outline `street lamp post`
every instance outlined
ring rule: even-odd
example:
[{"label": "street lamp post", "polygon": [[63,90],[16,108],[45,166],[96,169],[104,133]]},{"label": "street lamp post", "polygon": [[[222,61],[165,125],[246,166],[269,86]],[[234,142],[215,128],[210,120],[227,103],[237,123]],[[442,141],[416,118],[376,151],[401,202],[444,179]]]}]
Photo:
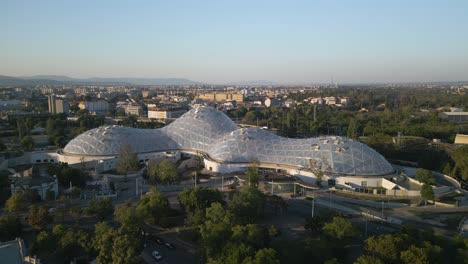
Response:
[{"label": "street lamp post", "polygon": [[312,218],[314,218],[314,214],[315,200],[315,195],[312,199]]},{"label": "street lamp post", "polygon": [[381,215],[382,219],[382,223],[383,225],[384,217],[384,201],[381,202],[382,206],[382,210],[381,208],[382,212],[382,217]]}]

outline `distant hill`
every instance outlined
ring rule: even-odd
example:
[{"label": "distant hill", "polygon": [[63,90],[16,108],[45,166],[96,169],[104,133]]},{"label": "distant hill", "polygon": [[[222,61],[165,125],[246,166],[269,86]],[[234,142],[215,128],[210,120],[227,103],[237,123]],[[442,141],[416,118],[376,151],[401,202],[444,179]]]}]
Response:
[{"label": "distant hill", "polygon": [[64,84],[75,85],[198,85],[202,83],[180,78],[97,78],[99,77],[91,78],[73,78],[65,76],[55,75],[43,75],[29,76],[13,77],[0,75],[0,86],[14,86],[37,85],[60,85]]},{"label": "distant hill", "polygon": [[15,77],[5,76],[0,75],[0,86],[16,86],[37,85],[59,85],[62,83],[61,82],[53,80],[39,79],[32,79],[34,78],[28,79],[19,78]]},{"label": "distant hill", "polygon": [[227,82],[226,85],[238,85],[255,86],[275,86],[280,85],[280,83],[272,81],[264,80],[254,80],[252,81],[243,81]]}]

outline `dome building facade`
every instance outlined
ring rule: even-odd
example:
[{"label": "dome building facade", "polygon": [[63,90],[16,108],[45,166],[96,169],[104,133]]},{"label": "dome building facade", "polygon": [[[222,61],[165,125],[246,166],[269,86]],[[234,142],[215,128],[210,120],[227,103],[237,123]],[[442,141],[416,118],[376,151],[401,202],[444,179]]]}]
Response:
[{"label": "dome building facade", "polygon": [[334,180],[343,179],[349,183],[348,177],[357,183],[361,179],[378,179],[384,177],[391,177],[395,170],[387,160],[373,149],[360,142],[343,137],[331,136],[303,139],[295,139],[282,137],[258,128],[240,128],[228,117],[223,113],[211,107],[200,107],[191,110],[166,127],[159,129],[142,129],[114,126],[106,126],[93,129],[83,133],[72,140],[63,148],[61,155],[65,157],[84,157],[88,160],[104,160],[118,157],[122,145],[130,145],[133,151],[138,154],[141,160],[146,160],[156,153],[170,153],[177,152],[203,155],[205,167],[221,173],[242,171],[254,161],[261,167],[273,169],[281,169],[306,181],[315,181],[313,171],[319,169],[327,171],[327,177]]}]

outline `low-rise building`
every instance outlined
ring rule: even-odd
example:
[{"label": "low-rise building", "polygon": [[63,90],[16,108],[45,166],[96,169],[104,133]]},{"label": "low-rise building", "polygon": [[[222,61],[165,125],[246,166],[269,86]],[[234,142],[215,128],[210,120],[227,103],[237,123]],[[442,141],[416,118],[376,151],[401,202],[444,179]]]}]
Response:
[{"label": "low-rise building", "polygon": [[468,135],[458,134],[457,133],[454,141],[454,144],[461,145],[468,145]]},{"label": "low-rise building", "polygon": [[281,106],[282,102],[274,98],[271,98],[267,97],[264,102],[264,104],[266,107],[277,106]]},{"label": "low-rise building", "polygon": [[143,110],[141,106],[139,105],[129,105],[125,107],[125,113],[128,115],[142,116],[143,114]]},{"label": "low-rise building", "polygon": [[439,117],[443,120],[458,122],[464,122],[468,121],[468,112],[441,112],[443,113],[439,113]]},{"label": "low-rise building", "polygon": [[148,108],[148,118],[157,119],[168,119],[177,118],[181,116],[186,112],[187,112],[186,109],[182,108]]},{"label": "low-rise building", "polygon": [[54,198],[57,198],[58,194],[58,181],[56,177],[49,177],[37,176],[31,175],[33,176],[18,177],[14,179],[11,185],[11,193],[12,195],[19,191],[21,192],[25,189],[29,189],[37,192],[39,196],[40,196],[42,200],[47,200],[47,192],[53,192]]},{"label": "low-rise building", "polygon": [[96,101],[84,101],[79,103],[79,108],[82,109],[86,109],[90,112],[94,114],[100,114],[105,113],[109,111],[109,103],[105,100],[98,100]]},{"label": "low-rise building", "polygon": [[202,99],[206,100],[220,102],[224,101],[233,100],[237,102],[243,102],[244,100],[244,96],[246,95],[239,93],[208,93],[204,94],[201,94],[196,97]]},{"label": "low-rise building", "polygon": [[27,251],[23,239],[17,237],[15,240],[4,242],[0,242],[0,263],[17,264],[41,264],[40,260],[35,256],[31,257],[27,255]]}]

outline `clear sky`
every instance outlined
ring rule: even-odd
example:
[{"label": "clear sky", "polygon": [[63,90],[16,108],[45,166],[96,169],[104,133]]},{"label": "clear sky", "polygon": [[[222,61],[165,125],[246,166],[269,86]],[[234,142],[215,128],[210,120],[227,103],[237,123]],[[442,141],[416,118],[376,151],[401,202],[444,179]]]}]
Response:
[{"label": "clear sky", "polygon": [[468,80],[468,0],[390,0],[295,1],[253,0],[197,0],[189,1],[169,0],[163,1],[73,0],[29,0],[0,0],[0,75],[18,76],[44,74],[65,75],[73,77],[140,77],[163,78],[176,77],[205,82],[264,80],[283,82],[329,82],[332,77],[340,83],[357,82],[453,81]]}]

